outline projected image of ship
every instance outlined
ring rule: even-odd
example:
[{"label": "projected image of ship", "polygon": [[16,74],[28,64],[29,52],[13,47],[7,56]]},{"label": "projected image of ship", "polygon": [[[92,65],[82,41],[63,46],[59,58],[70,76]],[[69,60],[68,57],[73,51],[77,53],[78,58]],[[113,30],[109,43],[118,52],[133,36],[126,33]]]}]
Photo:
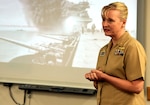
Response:
[{"label": "projected image of ship", "polygon": [[[70,1],[64,0],[37,0],[33,2],[34,1],[28,0],[22,0],[21,3],[23,7],[28,24],[35,27],[38,31],[34,31],[32,32],[28,31],[24,31],[25,28],[20,29],[16,31],[2,31],[0,34],[0,42],[4,43],[0,46],[0,48],[4,50],[1,53],[1,55],[0,62],[4,62],[25,63],[30,63],[44,65],[53,65],[68,66],[72,66],[72,64],[77,48],[81,36],[83,32],[83,28],[85,28],[86,27],[88,23],[92,21],[89,17],[87,12],[86,9],[89,8],[89,3],[86,1],[82,1],[78,3],[68,2]],[[12,28],[14,28],[19,26],[15,26]],[[5,34],[2,33],[4,32]]]},{"label": "projected image of ship", "polygon": [[[26,42],[26,43],[12,39],[0,36],[0,40],[3,40],[6,44],[11,43],[10,46],[11,47],[15,46],[14,48],[18,46],[20,46],[17,48],[20,49],[19,47],[23,47],[28,49],[28,55],[24,55],[13,58],[10,62],[31,63],[31,62],[37,64],[56,65],[54,64],[61,65],[70,65],[71,62],[74,56],[79,39],[79,34],[77,33],[72,34],[74,35],[68,36],[62,36],[62,35],[57,38],[55,36],[57,35],[41,35],[38,37],[43,37],[43,39],[48,39],[44,42],[32,42],[32,45],[30,42],[30,44]],[[10,48],[2,48],[8,50],[8,53],[11,53],[11,50],[9,51]],[[52,42],[48,42],[48,40],[50,41]],[[35,39],[37,38],[32,38]],[[58,35],[56,36],[58,37]],[[30,56],[29,54],[30,52]],[[16,53],[15,55],[17,55]]]}]

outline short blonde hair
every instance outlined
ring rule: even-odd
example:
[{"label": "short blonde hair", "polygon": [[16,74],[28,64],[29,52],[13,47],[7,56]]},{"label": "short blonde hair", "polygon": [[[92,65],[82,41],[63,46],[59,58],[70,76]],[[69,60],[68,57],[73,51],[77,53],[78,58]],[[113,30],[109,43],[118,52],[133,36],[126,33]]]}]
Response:
[{"label": "short blonde hair", "polygon": [[121,19],[125,20],[124,19],[126,20],[128,16],[128,9],[126,5],[124,3],[120,2],[112,2],[114,3],[110,3],[110,4],[103,7],[102,10],[101,15],[102,17],[106,17],[106,13],[110,10],[116,10],[120,11],[120,15],[121,13],[120,18]]}]

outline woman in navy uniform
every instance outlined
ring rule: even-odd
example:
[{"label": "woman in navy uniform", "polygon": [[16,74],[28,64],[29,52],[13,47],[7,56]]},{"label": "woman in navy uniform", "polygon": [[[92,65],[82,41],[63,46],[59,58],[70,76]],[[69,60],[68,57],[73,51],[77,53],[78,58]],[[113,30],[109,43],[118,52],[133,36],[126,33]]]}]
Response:
[{"label": "woman in navy uniform", "polygon": [[102,24],[105,35],[111,37],[111,38],[110,42],[100,49],[100,51],[98,57],[97,65],[96,69],[91,70],[90,72],[85,74],[85,78],[91,81],[93,81],[94,85],[97,90],[97,105],[145,105],[144,92],[145,69],[146,67],[146,56],[145,51],[141,44],[135,39],[131,37],[131,36],[125,29],[128,13],[128,9],[126,5],[124,3],[120,2],[115,2],[110,4],[103,7],[101,15],[102,17]]}]

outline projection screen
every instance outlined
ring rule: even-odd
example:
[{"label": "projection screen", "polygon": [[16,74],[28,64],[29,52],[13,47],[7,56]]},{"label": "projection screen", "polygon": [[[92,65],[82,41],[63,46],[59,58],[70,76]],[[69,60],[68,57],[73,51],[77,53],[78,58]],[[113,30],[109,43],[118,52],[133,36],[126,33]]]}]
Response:
[{"label": "projection screen", "polygon": [[[0,61],[0,82],[5,83],[29,84],[50,85],[86,88],[93,89],[92,83],[84,78],[84,74],[92,69],[96,67],[97,58],[100,48],[109,42],[110,38],[105,36],[102,29],[101,22],[101,8],[105,5],[117,0],[13,0],[0,0]],[[129,12],[126,29],[136,38],[137,36],[137,0],[118,0],[124,2],[128,6]],[[92,26],[95,26],[94,30],[92,30]]]}]

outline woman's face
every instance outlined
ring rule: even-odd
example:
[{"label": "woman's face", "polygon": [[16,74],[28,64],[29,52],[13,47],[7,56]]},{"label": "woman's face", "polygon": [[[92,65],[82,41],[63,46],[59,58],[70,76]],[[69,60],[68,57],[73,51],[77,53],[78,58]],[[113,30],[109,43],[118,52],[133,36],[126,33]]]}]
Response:
[{"label": "woman's face", "polygon": [[124,31],[125,21],[121,21],[120,16],[120,12],[117,10],[109,10],[105,13],[107,14],[103,17],[101,18],[103,19],[102,22],[103,29],[106,36],[115,37],[120,36],[120,34],[122,34],[123,29]]}]

